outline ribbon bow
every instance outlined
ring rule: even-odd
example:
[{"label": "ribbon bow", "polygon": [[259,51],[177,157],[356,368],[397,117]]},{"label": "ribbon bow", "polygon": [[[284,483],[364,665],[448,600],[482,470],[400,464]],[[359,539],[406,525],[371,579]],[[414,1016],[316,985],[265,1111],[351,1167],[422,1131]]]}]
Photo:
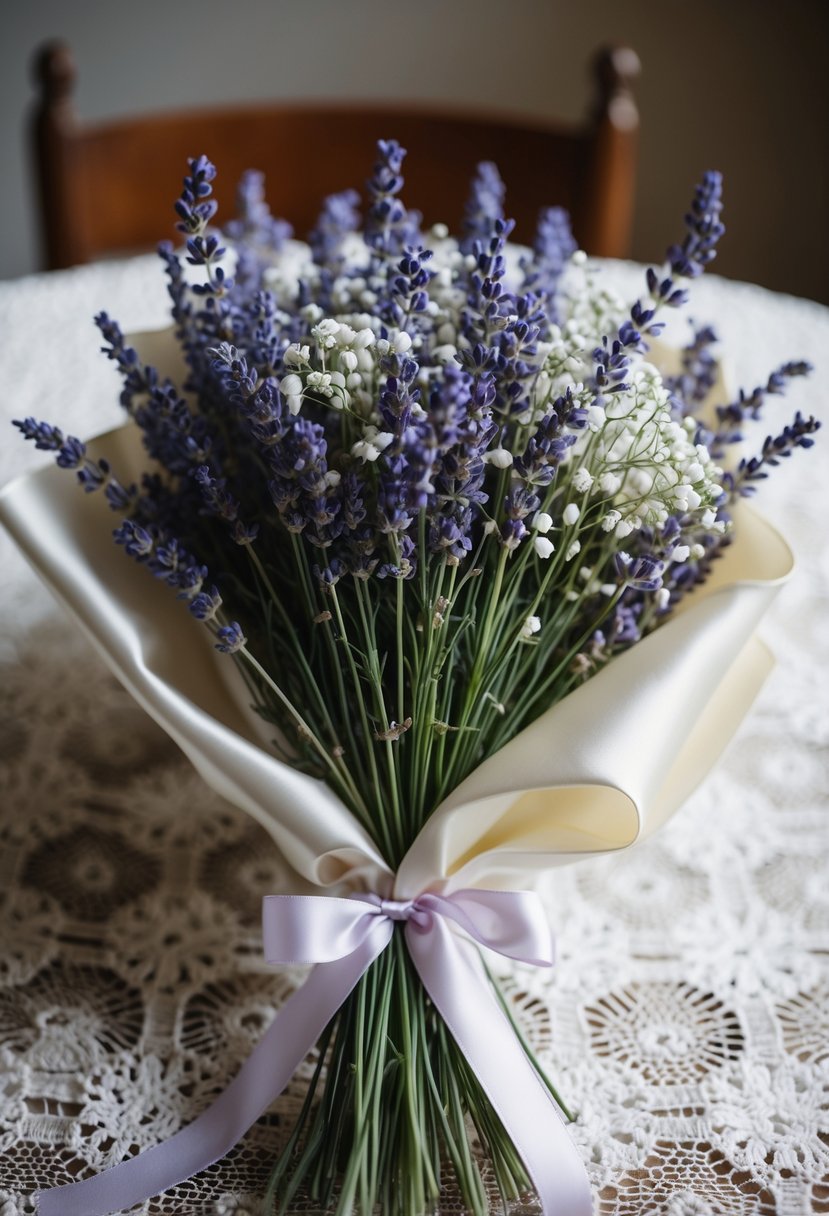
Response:
[{"label": "ribbon bow", "polygon": [[391,900],[372,895],[339,898],[326,896],[267,896],[263,902],[264,953],[269,964],[317,963],[304,985],[290,996],[234,1080],[211,1107],[169,1140],[90,1179],[44,1191],[37,1196],[39,1216],[108,1216],[176,1185],[224,1156],[278,1096],[361,976],[390,943],[397,922],[403,922],[408,951],[432,1001],[472,1067],[521,1156],[539,1196],[545,1216],[591,1216],[592,1202],[586,1173],[557,1108],[497,1004],[479,958],[469,939],[508,957],[539,966],[553,965],[552,939],[539,897],[532,892],[467,889],[443,895],[426,892],[411,900]]}]

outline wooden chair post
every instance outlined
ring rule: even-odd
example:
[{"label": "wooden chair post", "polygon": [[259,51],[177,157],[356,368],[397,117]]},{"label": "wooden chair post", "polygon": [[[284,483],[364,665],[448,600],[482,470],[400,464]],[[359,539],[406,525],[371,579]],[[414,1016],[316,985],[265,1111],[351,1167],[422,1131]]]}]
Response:
[{"label": "wooden chair post", "polygon": [[62,42],[49,42],[38,51],[33,64],[38,96],[33,115],[35,166],[38,179],[39,206],[41,215],[42,261],[47,270],[66,267],[85,260],[85,250],[77,235],[83,228],[83,218],[80,211],[70,160],[73,155],[73,139],[79,130],[72,99],[76,74],[74,61],[69,47]]},{"label": "wooden chair post", "polygon": [[629,245],[634,209],[639,117],[632,88],[640,73],[640,59],[630,47],[612,47],[601,50],[594,61],[594,75],[597,90],[591,118],[595,134],[592,143],[592,153],[585,173],[582,199],[583,215],[582,230],[584,247],[597,256],[616,256]]}]

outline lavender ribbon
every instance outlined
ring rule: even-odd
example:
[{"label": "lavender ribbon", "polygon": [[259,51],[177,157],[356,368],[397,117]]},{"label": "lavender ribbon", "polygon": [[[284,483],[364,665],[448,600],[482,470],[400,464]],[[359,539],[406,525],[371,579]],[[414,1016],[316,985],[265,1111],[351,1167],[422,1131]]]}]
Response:
[{"label": "lavender ribbon", "polygon": [[39,1216],[109,1216],[164,1191],[206,1168],[228,1152],[277,1097],[365,971],[390,943],[396,921],[404,921],[407,947],[429,995],[478,1078],[522,1158],[547,1216],[592,1216],[592,1201],[585,1168],[568,1134],[559,1111],[522,1048],[494,996],[471,940],[511,958],[543,967],[553,965],[552,940],[540,900],[535,893],[460,890],[446,896],[425,893],[410,901],[384,900],[374,894],[346,899],[324,896],[268,896],[263,901],[264,951],[269,964],[317,963],[307,980],[281,1007],[265,1035],[233,1081],[210,1108],[170,1139],[92,1178],[39,1193],[36,1197]]}]

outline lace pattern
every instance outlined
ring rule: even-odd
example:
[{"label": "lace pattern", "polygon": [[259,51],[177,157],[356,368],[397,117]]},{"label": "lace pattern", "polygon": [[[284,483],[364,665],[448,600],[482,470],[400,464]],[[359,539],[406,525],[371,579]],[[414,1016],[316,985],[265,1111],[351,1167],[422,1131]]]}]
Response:
[{"label": "lace pattern", "polygon": [[[829,546],[825,539],[827,456],[825,442],[769,482],[763,505],[796,547],[801,567],[764,627],[779,663],[720,767],[657,838],[627,853],[555,871],[545,886],[560,955],[553,975],[516,966],[506,981],[519,1018],[578,1117],[572,1132],[588,1167],[600,1216],[780,1216],[829,1211],[829,887],[827,801],[829,714],[825,675]],[[3,584],[0,660],[0,1216],[30,1214],[35,1189],[89,1175],[169,1136],[203,1110],[234,1074],[301,973],[269,970],[260,958],[259,899],[286,884],[285,867],[261,828],[208,790],[170,742],[117,685],[5,538],[0,537]],[[103,305],[132,329],[162,323],[166,300],[154,258],[0,283],[5,415],[40,413],[84,436],[119,422],[116,381],[89,319]],[[695,287],[695,314],[718,323],[735,372],[750,388],[785,357],[810,357],[819,372],[768,417],[770,428],[796,405],[829,416],[825,382],[829,311],[713,278]],[[259,1216],[271,1160],[304,1090],[302,1075],[225,1160],[135,1212],[183,1216]],[[7,437],[0,447],[0,482],[45,458]],[[638,268],[615,266],[608,273],[626,285],[637,282]],[[66,401],[65,384],[86,386]],[[443,1211],[461,1210],[449,1194]],[[537,1211],[530,1199],[514,1211]]]}]

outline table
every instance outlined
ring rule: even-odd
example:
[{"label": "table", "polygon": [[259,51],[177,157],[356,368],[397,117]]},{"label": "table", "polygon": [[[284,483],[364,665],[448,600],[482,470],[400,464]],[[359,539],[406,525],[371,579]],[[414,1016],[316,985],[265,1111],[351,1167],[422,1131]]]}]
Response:
[{"label": "table", "polygon": [[[826,668],[829,585],[829,434],[768,481],[761,504],[789,537],[800,567],[764,626],[779,664],[718,769],[657,838],[625,854],[557,870],[546,892],[560,948],[555,974],[515,969],[507,983],[529,1036],[579,1115],[572,1133],[587,1164],[601,1216],[780,1216],[829,1211],[829,709]],[[297,976],[270,971],[260,958],[259,901],[284,878],[283,864],[262,829],[206,788],[173,746],[122,691],[4,536],[0,536],[0,868],[0,1216],[23,1216],[36,1186],[67,1181],[167,1137],[209,1103],[248,1054]],[[91,317],[103,307],[130,330],[164,323],[164,282],[155,258],[147,256],[0,284],[0,364],[3,389],[0,482],[48,459],[14,438],[4,419],[34,413],[83,436],[118,423],[117,375],[101,355]],[[829,418],[829,309],[712,277],[695,286],[693,316],[717,323],[736,380],[750,388],[785,358],[808,357],[817,372],[766,413],[756,445],[797,407]],[[301,1078],[230,1156],[198,1177],[135,1211],[193,1216],[256,1216],[283,1121],[302,1093]],[[615,263],[605,271],[612,281],[638,292],[641,268]]]}]

